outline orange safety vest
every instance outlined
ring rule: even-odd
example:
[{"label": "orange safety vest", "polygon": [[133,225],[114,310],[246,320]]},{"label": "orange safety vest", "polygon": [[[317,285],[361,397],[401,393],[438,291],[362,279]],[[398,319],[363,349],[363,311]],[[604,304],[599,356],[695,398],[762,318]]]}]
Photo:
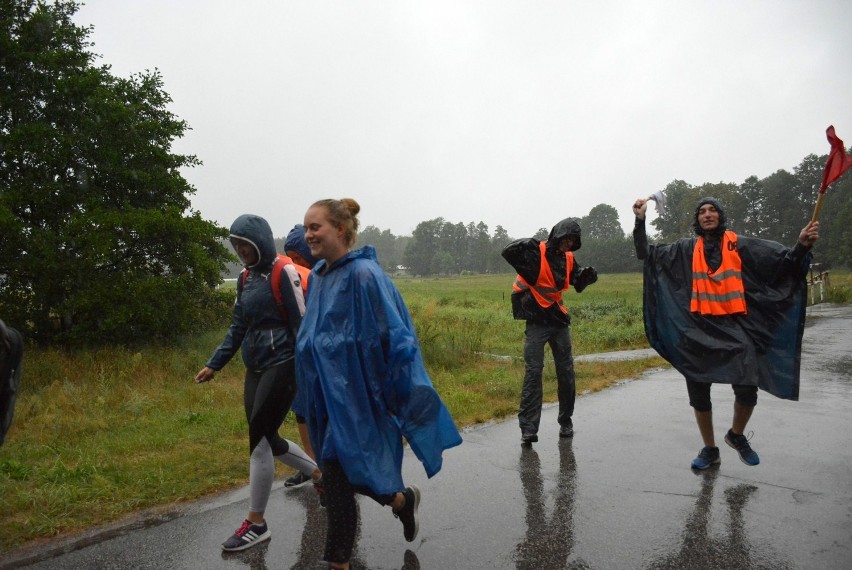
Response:
[{"label": "orange safety vest", "polygon": [[546,242],[542,241],[539,245],[541,262],[538,277],[535,285],[530,285],[521,275],[517,275],[512,290],[519,293],[529,290],[542,308],[546,308],[555,303],[558,304],[563,313],[567,315],[567,310],[563,305],[562,293],[569,288],[569,277],[573,271],[574,257],[572,252],[566,252],[566,273],[565,284],[562,289],[557,289],[553,273],[545,257]]},{"label": "orange safety vest", "polygon": [[692,280],[693,286],[690,310],[705,315],[720,315],[747,314],[744,287],[742,277],[742,263],[737,248],[737,235],[731,231],[726,231],[723,236],[721,245],[722,263],[716,271],[710,270],[705,259],[703,236],[697,240],[694,248],[692,262]]}]

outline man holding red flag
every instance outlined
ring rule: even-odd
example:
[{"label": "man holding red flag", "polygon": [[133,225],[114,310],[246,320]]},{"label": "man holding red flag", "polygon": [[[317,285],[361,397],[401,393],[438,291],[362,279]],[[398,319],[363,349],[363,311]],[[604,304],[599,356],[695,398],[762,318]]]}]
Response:
[{"label": "man holding red flag", "polygon": [[685,376],[689,397],[704,446],[692,463],[692,468],[702,470],[720,463],[720,453],[714,437],[710,388],[713,383],[731,383],[735,396],[732,424],[724,438],[727,444],[736,450],[742,462],[751,466],[759,465],[759,456],[751,447],[745,429],[757,402],[758,387],[780,398],[798,400],[799,368],[807,295],[805,276],[809,267],[811,247],[818,238],[819,222],[811,221],[801,230],[797,244],[791,249],[772,241],[741,236],[727,230],[724,209],[715,198],[700,199],[694,213],[693,227],[697,237],[680,239],[671,244],[648,245],[645,229],[646,198],[638,198],[633,205],[636,221],[633,234],[637,257],[644,260],[644,286],[643,293],[645,328],[651,346]]}]

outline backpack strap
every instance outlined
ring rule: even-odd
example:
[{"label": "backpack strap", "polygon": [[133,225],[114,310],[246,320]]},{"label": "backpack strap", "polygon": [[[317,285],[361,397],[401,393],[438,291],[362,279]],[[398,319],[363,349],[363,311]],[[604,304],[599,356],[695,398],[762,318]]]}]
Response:
[{"label": "backpack strap", "polygon": [[281,285],[281,275],[285,266],[288,261],[285,257],[280,254],[278,254],[271,270],[270,281],[274,298],[277,306],[284,320],[288,322],[288,317],[287,312],[283,304],[283,300],[280,287]]},{"label": "backpack strap", "polygon": [[[284,306],[281,290],[281,276],[284,266],[289,262],[289,258],[287,258],[281,254],[278,254],[273,264],[270,274],[269,281],[276,304],[283,319],[288,322],[288,317],[287,312]],[[237,282],[237,294],[240,295],[249,273],[248,269],[244,268],[241,272]]]}]

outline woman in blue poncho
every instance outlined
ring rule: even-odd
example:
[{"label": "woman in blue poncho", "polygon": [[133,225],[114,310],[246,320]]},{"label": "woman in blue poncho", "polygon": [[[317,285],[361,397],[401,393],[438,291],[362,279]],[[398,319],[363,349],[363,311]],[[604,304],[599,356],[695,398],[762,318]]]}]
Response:
[{"label": "woman in blue poncho", "polygon": [[441,469],[443,450],[459,445],[462,440],[450,416],[426,373],[412,322],[399,292],[377,263],[373,246],[351,251],[357,235],[359,204],[351,199],[327,199],[312,204],[305,216],[306,239],[314,256],[320,259],[313,269],[307,307],[297,339],[297,371],[300,390],[304,390],[307,403],[306,418],[314,450],[323,473],[328,522],[325,558],[331,568],[349,568],[358,517],[355,493],[362,494],[392,508],[394,515],[402,521],[405,539],[411,543],[418,534],[417,510],[421,491],[414,485],[406,487],[402,479],[403,435],[431,478]]}]

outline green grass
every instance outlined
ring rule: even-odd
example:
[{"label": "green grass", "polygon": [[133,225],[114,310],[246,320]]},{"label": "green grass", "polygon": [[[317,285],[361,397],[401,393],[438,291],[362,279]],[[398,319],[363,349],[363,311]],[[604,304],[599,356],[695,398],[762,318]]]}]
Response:
[{"label": "green grass", "polygon": [[[248,475],[248,441],[242,403],[243,368],[238,357],[209,383],[197,386],[192,379],[224,335],[224,326],[205,334],[187,339],[173,347],[152,347],[139,351],[115,349],[68,353],[30,348],[25,352],[22,387],[12,431],[0,451],[0,501],[3,513],[0,554],[29,541],[53,537],[112,522],[141,509],[166,506],[246,484]],[[427,368],[459,427],[516,414],[523,373],[522,351],[524,322],[512,320],[509,296],[513,275],[492,275],[436,279],[403,278],[397,281],[417,327]],[[569,293],[564,297],[573,317],[572,332],[575,354],[646,347],[641,314],[641,275],[604,275],[582,294]],[[578,393],[597,391],[620,379],[636,377],[645,369],[665,364],[659,357],[642,361],[610,363],[577,363]],[[556,401],[556,381],[552,364],[544,372],[545,400]],[[283,437],[299,441],[291,415],[280,431]],[[840,276],[838,286],[849,286]]]},{"label": "green grass", "polygon": [[827,283],[828,285],[825,292],[825,301],[833,303],[852,303],[852,272],[846,271],[830,271]]}]

